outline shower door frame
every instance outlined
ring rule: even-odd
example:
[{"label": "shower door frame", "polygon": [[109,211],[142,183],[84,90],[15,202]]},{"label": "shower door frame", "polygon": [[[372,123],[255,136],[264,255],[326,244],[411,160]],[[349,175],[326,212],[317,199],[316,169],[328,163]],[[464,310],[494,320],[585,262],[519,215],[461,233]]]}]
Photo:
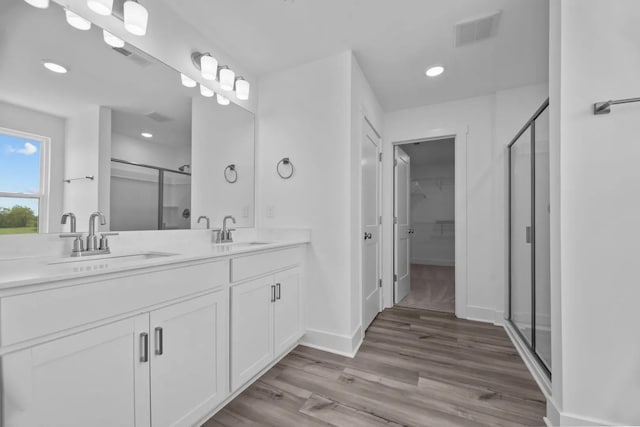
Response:
[{"label": "shower door frame", "polygon": [[[507,146],[508,172],[508,233],[507,237],[508,241],[508,315],[506,320],[509,322],[527,348],[537,361],[539,365],[547,375],[551,380],[551,373],[550,369],[544,361],[538,354],[536,350],[536,236],[535,220],[536,208],[535,202],[536,180],[535,158],[536,121],[541,114],[549,108],[549,98],[547,98],[530,119],[525,124]],[[520,329],[511,318],[512,310],[512,168],[511,149],[519,139],[528,129],[531,129],[531,196],[531,251],[531,342],[529,342]]]},{"label": "shower door frame", "polygon": [[158,172],[158,230],[164,230],[163,223],[164,218],[163,216],[164,194],[164,176],[165,172],[175,173],[187,176],[191,176],[191,173],[181,171],[167,168],[129,161],[115,158],[111,158],[111,162],[119,163],[134,166],[157,170]]}]

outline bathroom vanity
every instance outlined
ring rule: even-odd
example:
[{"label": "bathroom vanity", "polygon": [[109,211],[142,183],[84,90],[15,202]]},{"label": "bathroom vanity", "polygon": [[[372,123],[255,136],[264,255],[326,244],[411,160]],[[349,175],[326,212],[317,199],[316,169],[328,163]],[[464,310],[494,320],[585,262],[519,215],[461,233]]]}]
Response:
[{"label": "bathroom vanity", "polygon": [[2,388],[2,425],[7,427],[60,426],[198,426],[294,347],[304,333],[304,265],[306,243],[304,238],[282,242],[250,242],[220,245],[196,245],[196,250],[181,252],[114,251],[113,255],[87,258],[47,257],[0,260],[0,352]]}]

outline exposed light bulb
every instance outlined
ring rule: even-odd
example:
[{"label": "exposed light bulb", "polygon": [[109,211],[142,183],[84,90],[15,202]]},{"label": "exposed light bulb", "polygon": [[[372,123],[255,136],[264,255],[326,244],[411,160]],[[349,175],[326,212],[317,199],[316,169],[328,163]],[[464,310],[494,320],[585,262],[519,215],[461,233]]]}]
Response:
[{"label": "exposed light bulb", "polygon": [[218,67],[218,60],[209,54],[207,53],[201,56],[200,61],[201,70],[201,74],[204,79],[211,80],[215,80],[217,75]]},{"label": "exposed light bulb", "polygon": [[87,6],[94,12],[100,15],[106,16],[111,15],[113,7],[113,0],[87,0]]},{"label": "exposed light bulb", "polygon": [[216,96],[218,104],[223,105],[229,105],[230,101],[228,98],[218,93]]},{"label": "exposed light bulb", "polygon": [[91,29],[91,22],[71,11],[65,8],[65,14],[68,24],[77,29],[85,31]]},{"label": "exposed light bulb", "polygon": [[235,86],[236,96],[239,100],[248,100],[250,91],[250,83],[242,77],[237,77],[235,82]]},{"label": "exposed light bulb", "polygon": [[43,60],[43,66],[50,71],[60,74],[66,74],[68,70],[63,66],[59,64],[52,62],[48,60]]},{"label": "exposed light bulb", "polygon": [[227,66],[222,66],[219,71],[220,85],[223,90],[229,91],[233,90],[234,85],[235,81],[235,73]]},{"label": "exposed light bulb", "polygon": [[181,82],[185,87],[192,88],[196,86],[197,85],[196,81],[181,73]]},{"label": "exposed light bulb", "polygon": [[134,0],[127,0],[124,4],[124,25],[126,30],[132,34],[139,36],[142,36],[146,34],[148,21],[148,12],[146,8]]},{"label": "exposed light bulb", "polygon": [[433,66],[428,69],[427,69],[425,74],[429,77],[435,77],[440,75],[445,71],[444,67],[440,65],[435,65],[437,66]]},{"label": "exposed light bulb", "polygon": [[48,8],[49,4],[49,0],[25,0],[25,2],[34,7],[43,9]]},{"label": "exposed light bulb", "polygon": [[214,95],[214,91],[201,84],[200,85],[200,92],[202,96],[207,97],[211,97]]},{"label": "exposed light bulb", "polygon": [[117,37],[105,30],[103,30],[103,38],[106,44],[115,48],[121,48],[125,46],[125,41]]}]

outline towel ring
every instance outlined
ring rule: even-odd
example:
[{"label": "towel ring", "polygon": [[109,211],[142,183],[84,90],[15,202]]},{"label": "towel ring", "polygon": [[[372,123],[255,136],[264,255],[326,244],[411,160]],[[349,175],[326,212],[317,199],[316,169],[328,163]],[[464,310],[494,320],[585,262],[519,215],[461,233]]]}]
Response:
[{"label": "towel ring", "polygon": [[[276,168],[277,174],[283,179],[288,179],[292,177],[294,173],[294,168],[293,164],[288,157],[285,157],[278,162]],[[287,174],[283,174],[280,169],[281,165],[288,166],[290,166],[290,172]]]},{"label": "towel ring", "polygon": [[238,176],[235,164],[230,164],[225,168],[224,172],[225,180],[229,183],[233,184],[233,183],[237,182]]}]

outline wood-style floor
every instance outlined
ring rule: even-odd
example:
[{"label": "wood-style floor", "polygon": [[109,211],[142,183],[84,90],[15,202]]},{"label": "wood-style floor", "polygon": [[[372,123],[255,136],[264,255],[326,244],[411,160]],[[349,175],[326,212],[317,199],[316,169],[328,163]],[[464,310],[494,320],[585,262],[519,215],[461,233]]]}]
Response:
[{"label": "wood-style floor", "polygon": [[502,328],[487,324],[457,319],[451,314],[397,307],[384,311],[374,320],[356,357],[352,359],[300,346],[287,356],[206,423],[205,427],[246,425],[251,426],[413,426],[544,425],[545,403],[543,396]]},{"label": "wood-style floor", "polygon": [[446,312],[450,313],[454,313],[455,309],[455,268],[446,266],[437,266],[418,264],[411,264],[410,268],[411,282],[410,292],[398,305],[404,307]]}]

